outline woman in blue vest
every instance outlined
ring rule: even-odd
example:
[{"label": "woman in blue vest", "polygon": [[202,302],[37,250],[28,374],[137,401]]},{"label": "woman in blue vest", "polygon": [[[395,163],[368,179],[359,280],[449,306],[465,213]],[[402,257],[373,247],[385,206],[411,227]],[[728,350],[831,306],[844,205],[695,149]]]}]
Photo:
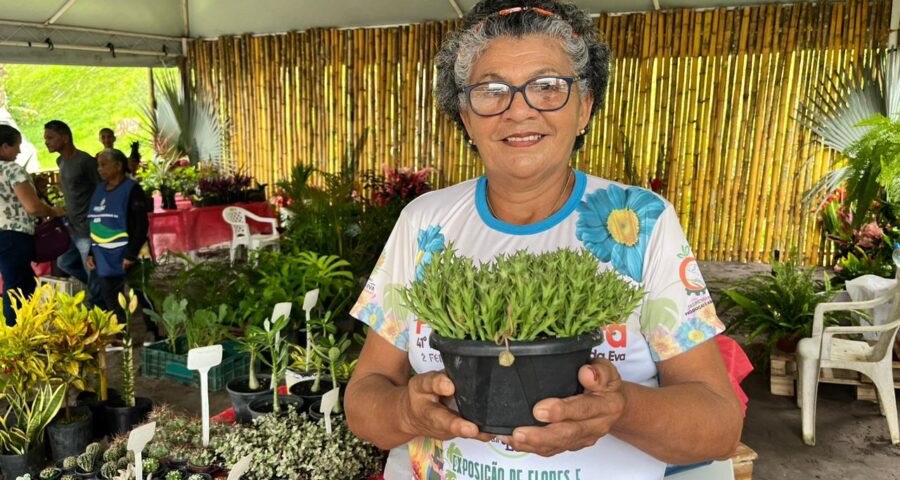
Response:
[{"label": "woman in blue vest", "polygon": [[92,245],[87,264],[100,277],[102,293],[107,305],[112,307],[120,319],[124,319],[124,312],[119,305],[117,298],[119,293],[123,291],[127,270],[135,265],[142,245],[146,242],[149,224],[145,194],[139,184],[129,176],[128,160],[124,153],[116,149],[105,149],[98,156],[98,171],[102,181],[98,185],[93,195],[88,214]]}]

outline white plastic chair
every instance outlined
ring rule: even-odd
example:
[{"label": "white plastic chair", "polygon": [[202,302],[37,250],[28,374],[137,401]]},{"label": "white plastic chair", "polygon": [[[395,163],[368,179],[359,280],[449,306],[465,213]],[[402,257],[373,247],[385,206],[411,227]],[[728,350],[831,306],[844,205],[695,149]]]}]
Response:
[{"label": "white plastic chair", "polygon": [[[248,252],[269,246],[276,245],[279,237],[277,229],[277,220],[273,218],[258,216],[242,208],[230,206],[224,209],[222,213],[223,219],[231,226],[233,235],[230,247],[230,260],[233,265],[236,250],[240,246],[244,246]],[[271,225],[272,233],[268,234],[251,234],[249,226],[247,222],[247,218],[262,223],[267,223]]]},{"label": "white plastic chair", "polygon": [[[900,444],[900,435],[891,361],[894,341],[900,326],[900,284],[888,293],[870,301],[824,303],[817,305],[814,318],[812,337],[803,339],[799,342],[797,351],[798,371],[798,404],[801,408],[803,441],[808,445],[815,445],[815,422],[816,400],[820,368],[848,369],[859,372],[872,380],[877,390],[881,412],[887,419],[892,444]],[[824,328],[824,313],[833,311],[868,310],[893,300],[893,307],[890,317],[892,321],[883,325],[851,327],[836,326]],[[871,345],[865,341],[834,338],[839,335],[858,335],[863,333],[877,334],[877,340]]]}]

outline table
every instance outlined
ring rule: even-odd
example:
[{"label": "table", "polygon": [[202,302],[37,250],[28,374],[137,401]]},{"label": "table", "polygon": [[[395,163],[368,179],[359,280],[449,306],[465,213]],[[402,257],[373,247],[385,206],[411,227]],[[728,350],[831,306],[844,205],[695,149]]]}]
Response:
[{"label": "table", "polygon": [[[189,204],[179,203],[177,210],[163,210],[149,214],[149,239],[151,254],[154,259],[168,252],[181,252],[190,254],[206,247],[230,243],[232,238],[232,230],[222,217],[222,211],[229,206],[236,206],[263,217],[276,218],[274,206],[266,202],[253,202],[251,203],[238,203],[206,207],[193,207]],[[270,225],[248,220],[252,233],[272,233]]]}]

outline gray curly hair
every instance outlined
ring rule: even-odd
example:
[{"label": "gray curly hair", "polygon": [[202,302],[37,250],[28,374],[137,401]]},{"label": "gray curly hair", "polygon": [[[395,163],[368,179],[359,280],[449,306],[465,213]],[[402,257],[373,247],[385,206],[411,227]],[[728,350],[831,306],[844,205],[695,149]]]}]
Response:
[{"label": "gray curly hair", "polygon": [[[607,44],[598,40],[593,23],[588,14],[573,4],[554,0],[482,0],[465,16],[461,29],[447,36],[436,57],[437,75],[434,95],[442,111],[452,118],[468,140],[468,134],[463,125],[460,112],[465,102],[463,90],[468,82],[472,67],[492,39],[503,37],[520,37],[533,34],[552,36],[560,39],[578,77],[579,92],[583,95],[589,91],[593,93],[593,102],[590,113],[592,118],[603,105],[609,77],[610,50]],[[573,151],[581,149],[586,133],[577,135]],[[522,6],[522,11],[507,15],[498,15],[501,11]]]}]

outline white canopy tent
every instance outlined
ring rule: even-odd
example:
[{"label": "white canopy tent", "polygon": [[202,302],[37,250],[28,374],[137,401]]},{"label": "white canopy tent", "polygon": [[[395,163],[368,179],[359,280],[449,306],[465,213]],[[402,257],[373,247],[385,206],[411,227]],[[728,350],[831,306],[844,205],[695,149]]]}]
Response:
[{"label": "white canopy tent", "polygon": [[[60,64],[114,66],[174,66],[185,50],[185,38],[210,38],[240,34],[269,34],[329,27],[351,28],[406,24],[457,18],[474,5],[477,0],[141,0],[0,0],[0,59],[0,63]],[[594,14],[628,12],[659,9],[731,7],[769,3],[786,3],[778,0],[576,0],[578,4]]]}]

